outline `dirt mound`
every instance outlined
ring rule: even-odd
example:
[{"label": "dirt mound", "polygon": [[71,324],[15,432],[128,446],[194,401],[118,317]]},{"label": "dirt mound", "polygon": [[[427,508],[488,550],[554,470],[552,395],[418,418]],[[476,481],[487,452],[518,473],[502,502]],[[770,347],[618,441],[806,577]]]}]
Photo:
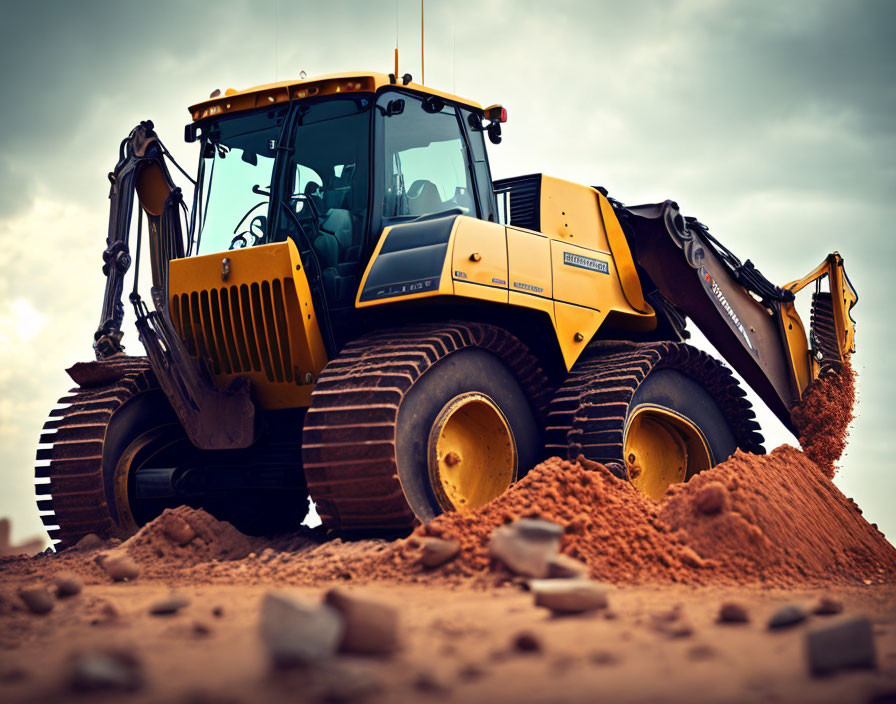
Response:
[{"label": "dirt mound", "polygon": [[167,509],[158,517],[141,528],[137,533],[122,544],[121,548],[127,551],[136,561],[149,564],[160,563],[171,569],[186,567],[214,560],[238,560],[247,556],[252,550],[250,539],[227,522],[218,520],[203,510],[181,506],[175,509]]},{"label": "dirt mound", "polygon": [[[615,477],[601,465],[584,460],[583,464],[552,458],[533,469],[506,493],[475,512],[464,514],[442,514],[415,533],[457,540],[461,543],[461,557],[443,569],[446,573],[467,576],[487,573],[489,567],[488,544],[491,531],[520,517],[540,517],[563,525],[566,530],[561,546],[563,552],[586,563],[595,577],[619,582],[687,581],[694,555],[658,518],[657,504],[638,493],[629,483]],[[406,542],[407,555],[413,555],[415,543],[413,537]]]},{"label": "dirt mound", "polygon": [[797,429],[800,443],[806,455],[826,473],[832,479],[836,471],[835,463],[842,455],[846,445],[849,425],[853,419],[855,396],[855,372],[848,363],[838,369],[832,370],[811,383],[802,400],[792,413],[792,419]]},{"label": "dirt mound", "polygon": [[863,518],[857,506],[838,491],[821,470],[796,449],[784,446],[765,457],[740,452],[724,463],[695,477],[690,483],[673,486],[661,502],[653,502],[594,462],[573,463],[553,458],[535,468],[509,491],[473,514],[444,514],[420,529],[397,550],[410,561],[415,553],[415,536],[427,535],[458,540],[462,547],[460,558],[444,569],[447,575],[499,579],[507,574],[489,570],[488,542],[492,529],[517,518],[538,516],[565,526],[561,551],[586,563],[595,578],[617,583],[680,582],[692,584],[757,582],[779,586],[801,583],[882,581],[896,577],[896,550]]},{"label": "dirt mound", "polygon": [[[896,575],[896,551],[875,528],[862,517],[860,509],[840,492],[823,471],[795,448],[783,445],[767,456],[756,456],[739,452],[723,464],[698,475],[686,484],[671,487],[660,506],[659,517],[702,557],[711,561],[713,573],[725,581],[757,581],[777,585],[805,582],[854,582],[892,580]],[[722,493],[724,506],[718,512],[707,512],[704,500],[708,489]]]}]

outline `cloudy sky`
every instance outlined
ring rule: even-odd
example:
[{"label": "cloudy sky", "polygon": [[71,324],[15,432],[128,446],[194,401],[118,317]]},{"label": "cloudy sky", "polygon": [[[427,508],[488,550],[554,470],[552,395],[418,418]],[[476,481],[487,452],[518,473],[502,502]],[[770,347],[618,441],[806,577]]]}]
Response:
[{"label": "cloudy sky", "polygon": [[[861,396],[851,441],[837,483],[891,539],[896,535],[896,477],[889,447],[894,425],[890,408],[894,396],[892,270],[896,246],[890,202],[896,192],[896,52],[892,38],[896,4],[884,0],[711,2],[698,0],[543,2],[427,0],[426,82],[489,104],[500,101],[510,111],[503,144],[490,151],[496,177],[540,171],[589,184],[602,184],[627,204],[675,198],[686,213],[696,215],[743,259],[750,258],[773,280],[782,284],[812,269],[828,251],[840,250],[860,295],[856,359]],[[401,69],[419,77],[419,6],[416,0],[212,2],[0,2],[0,297],[0,514],[14,517],[13,537],[20,540],[41,530],[33,502],[32,465],[34,447],[46,413],[71,384],[62,369],[89,357],[104,284],[99,265],[106,232],[108,181],[120,141],[137,122],[148,117],[181,163],[195,164],[196,148],[181,143],[187,107],[216,89],[239,88],[292,77],[350,70],[390,71],[396,35],[401,49]],[[768,413],[761,413],[770,447],[792,440]],[[137,336],[129,331],[124,341],[139,354]]]}]

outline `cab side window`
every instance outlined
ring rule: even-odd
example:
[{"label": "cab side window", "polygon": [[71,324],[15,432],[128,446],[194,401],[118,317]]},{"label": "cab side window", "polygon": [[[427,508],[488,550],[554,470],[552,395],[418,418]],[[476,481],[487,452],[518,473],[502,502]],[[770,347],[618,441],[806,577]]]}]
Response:
[{"label": "cab side window", "polygon": [[384,183],[383,217],[387,219],[413,217],[460,208],[464,213],[476,216],[476,204],[472,188],[469,161],[456,110],[446,105],[436,110],[432,105],[407,94],[388,93],[380,98],[383,113]]}]

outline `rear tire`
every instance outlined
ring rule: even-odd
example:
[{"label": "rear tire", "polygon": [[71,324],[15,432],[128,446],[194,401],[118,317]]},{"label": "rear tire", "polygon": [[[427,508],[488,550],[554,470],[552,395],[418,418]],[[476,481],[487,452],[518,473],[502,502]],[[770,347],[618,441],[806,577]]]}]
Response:
[{"label": "rear tire", "polygon": [[595,347],[579,361],[549,406],[546,451],[573,459],[580,455],[604,464],[621,478],[631,480],[643,493],[659,499],[671,483],[684,480],[725,460],[737,449],[762,454],[762,438],[750,404],[731,371],[709,355],[683,343],[606,343]]}]

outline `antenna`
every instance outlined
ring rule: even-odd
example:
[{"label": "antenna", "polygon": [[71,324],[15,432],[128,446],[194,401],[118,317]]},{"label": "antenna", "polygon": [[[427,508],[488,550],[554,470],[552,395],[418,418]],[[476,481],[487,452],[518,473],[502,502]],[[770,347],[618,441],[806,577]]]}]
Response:
[{"label": "antenna", "polygon": [[421,0],[421,85],[425,85],[424,55],[424,0]]},{"label": "antenna", "polygon": [[278,79],[279,59],[278,37],[279,31],[279,0],[274,0],[275,10],[275,25],[274,29],[275,39],[275,83]]},{"label": "antenna", "polygon": [[395,39],[394,62],[394,75],[397,81],[399,73],[398,71],[399,67],[399,35],[398,12],[398,0],[395,0]]},{"label": "antenna", "polygon": [[452,93],[456,94],[456,15],[453,19],[452,28]]}]

